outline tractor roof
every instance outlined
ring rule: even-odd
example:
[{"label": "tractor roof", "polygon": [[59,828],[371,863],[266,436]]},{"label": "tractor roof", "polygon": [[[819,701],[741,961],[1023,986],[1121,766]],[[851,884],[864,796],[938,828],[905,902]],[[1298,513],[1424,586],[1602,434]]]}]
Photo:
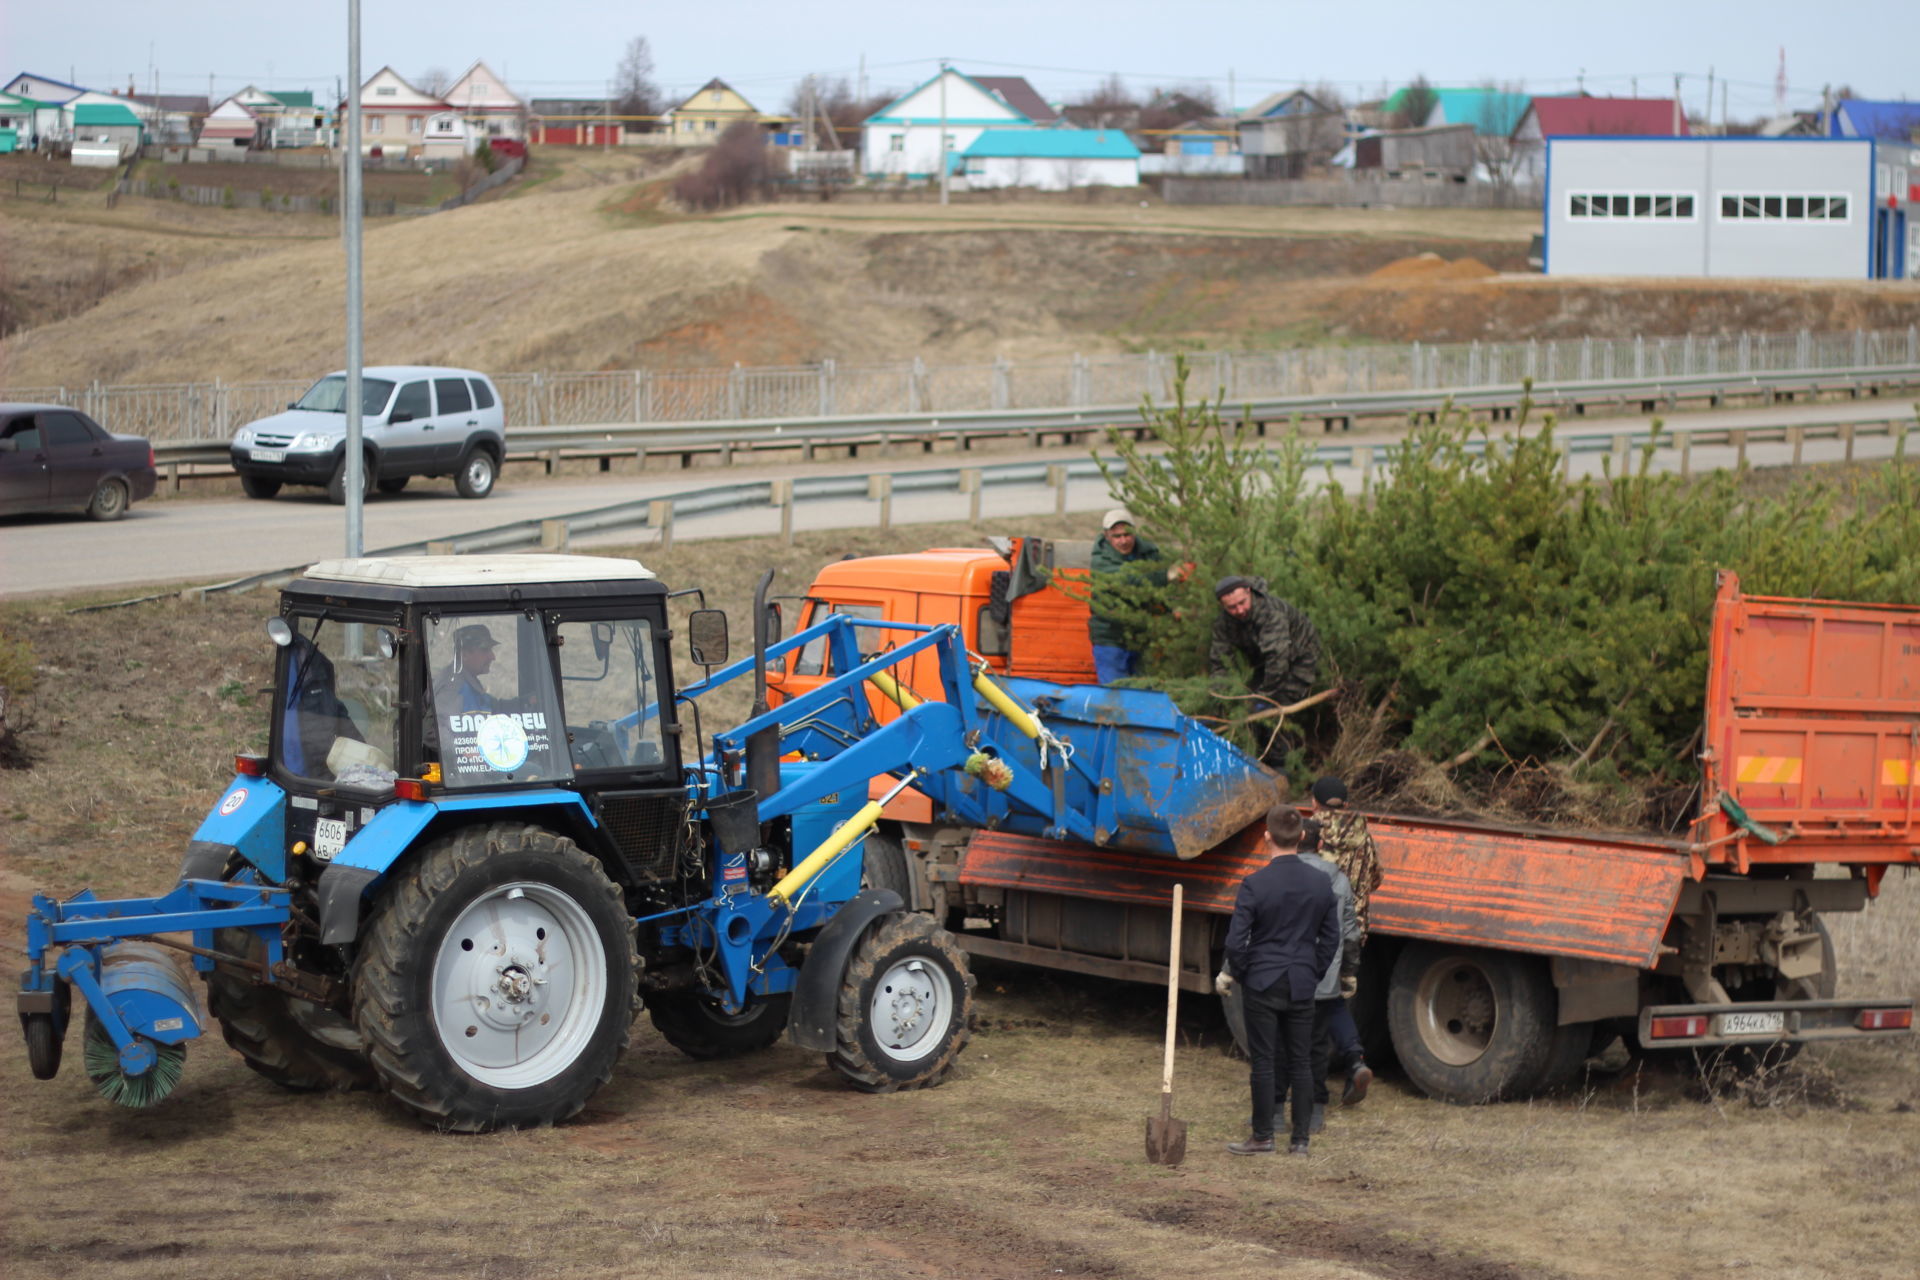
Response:
[{"label": "tractor roof", "polygon": [[506,554],[343,559],[326,560],[312,565],[305,578],[405,588],[487,587],[498,585],[536,586],[546,584],[615,581],[637,582],[654,580],[656,575],[635,560],[581,555]]}]

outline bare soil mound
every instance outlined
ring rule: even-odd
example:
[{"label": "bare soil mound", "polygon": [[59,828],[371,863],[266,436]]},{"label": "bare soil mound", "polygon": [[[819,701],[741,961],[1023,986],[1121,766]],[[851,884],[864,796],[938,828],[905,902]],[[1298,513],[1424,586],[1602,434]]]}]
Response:
[{"label": "bare soil mound", "polygon": [[1472,279],[1485,278],[1499,273],[1478,259],[1470,257],[1449,260],[1436,253],[1427,252],[1414,256],[1395,260],[1369,273],[1369,280],[1414,280],[1418,281]]}]

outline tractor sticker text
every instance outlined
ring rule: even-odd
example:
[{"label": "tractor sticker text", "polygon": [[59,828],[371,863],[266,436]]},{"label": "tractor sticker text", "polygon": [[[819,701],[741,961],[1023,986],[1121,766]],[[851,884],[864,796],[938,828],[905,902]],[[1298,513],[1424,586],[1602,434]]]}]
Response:
[{"label": "tractor sticker text", "polygon": [[510,774],[522,769],[532,754],[547,752],[551,746],[544,713],[457,714],[447,717],[449,735],[452,746],[451,761],[455,774],[473,777],[496,773]]},{"label": "tractor sticker text", "polygon": [[247,788],[242,787],[234,790],[219,804],[218,813],[222,816],[228,816],[238,810],[246,801],[248,794]]}]

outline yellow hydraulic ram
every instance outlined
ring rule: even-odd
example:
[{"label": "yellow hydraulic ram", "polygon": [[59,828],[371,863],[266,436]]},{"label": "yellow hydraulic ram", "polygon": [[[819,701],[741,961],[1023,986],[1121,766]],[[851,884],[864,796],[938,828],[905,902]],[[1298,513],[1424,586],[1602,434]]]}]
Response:
[{"label": "yellow hydraulic ram", "polygon": [[973,684],[975,690],[1027,737],[1031,739],[1038,739],[1043,731],[1040,721],[990,679],[984,669],[975,673]]},{"label": "yellow hydraulic ram", "polygon": [[875,824],[888,804],[920,776],[917,769],[878,800],[870,800],[766,893],[769,901],[784,905],[789,904],[808,882],[823,870]]},{"label": "yellow hydraulic ram", "polygon": [[884,671],[875,671],[868,678],[882,693],[905,711],[910,711],[923,701],[910,691],[901,686],[890,674]]}]

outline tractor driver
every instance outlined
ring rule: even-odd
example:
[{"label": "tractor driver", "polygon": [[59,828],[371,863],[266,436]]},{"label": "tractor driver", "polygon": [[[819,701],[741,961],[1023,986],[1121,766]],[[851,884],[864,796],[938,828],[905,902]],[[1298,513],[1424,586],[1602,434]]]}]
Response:
[{"label": "tractor driver", "polygon": [[503,700],[487,692],[481,682],[493,665],[497,643],[487,625],[476,623],[459,627],[454,634],[455,657],[452,663],[435,681],[434,690],[435,705],[440,714],[465,713],[491,713],[518,709],[518,700]]}]

